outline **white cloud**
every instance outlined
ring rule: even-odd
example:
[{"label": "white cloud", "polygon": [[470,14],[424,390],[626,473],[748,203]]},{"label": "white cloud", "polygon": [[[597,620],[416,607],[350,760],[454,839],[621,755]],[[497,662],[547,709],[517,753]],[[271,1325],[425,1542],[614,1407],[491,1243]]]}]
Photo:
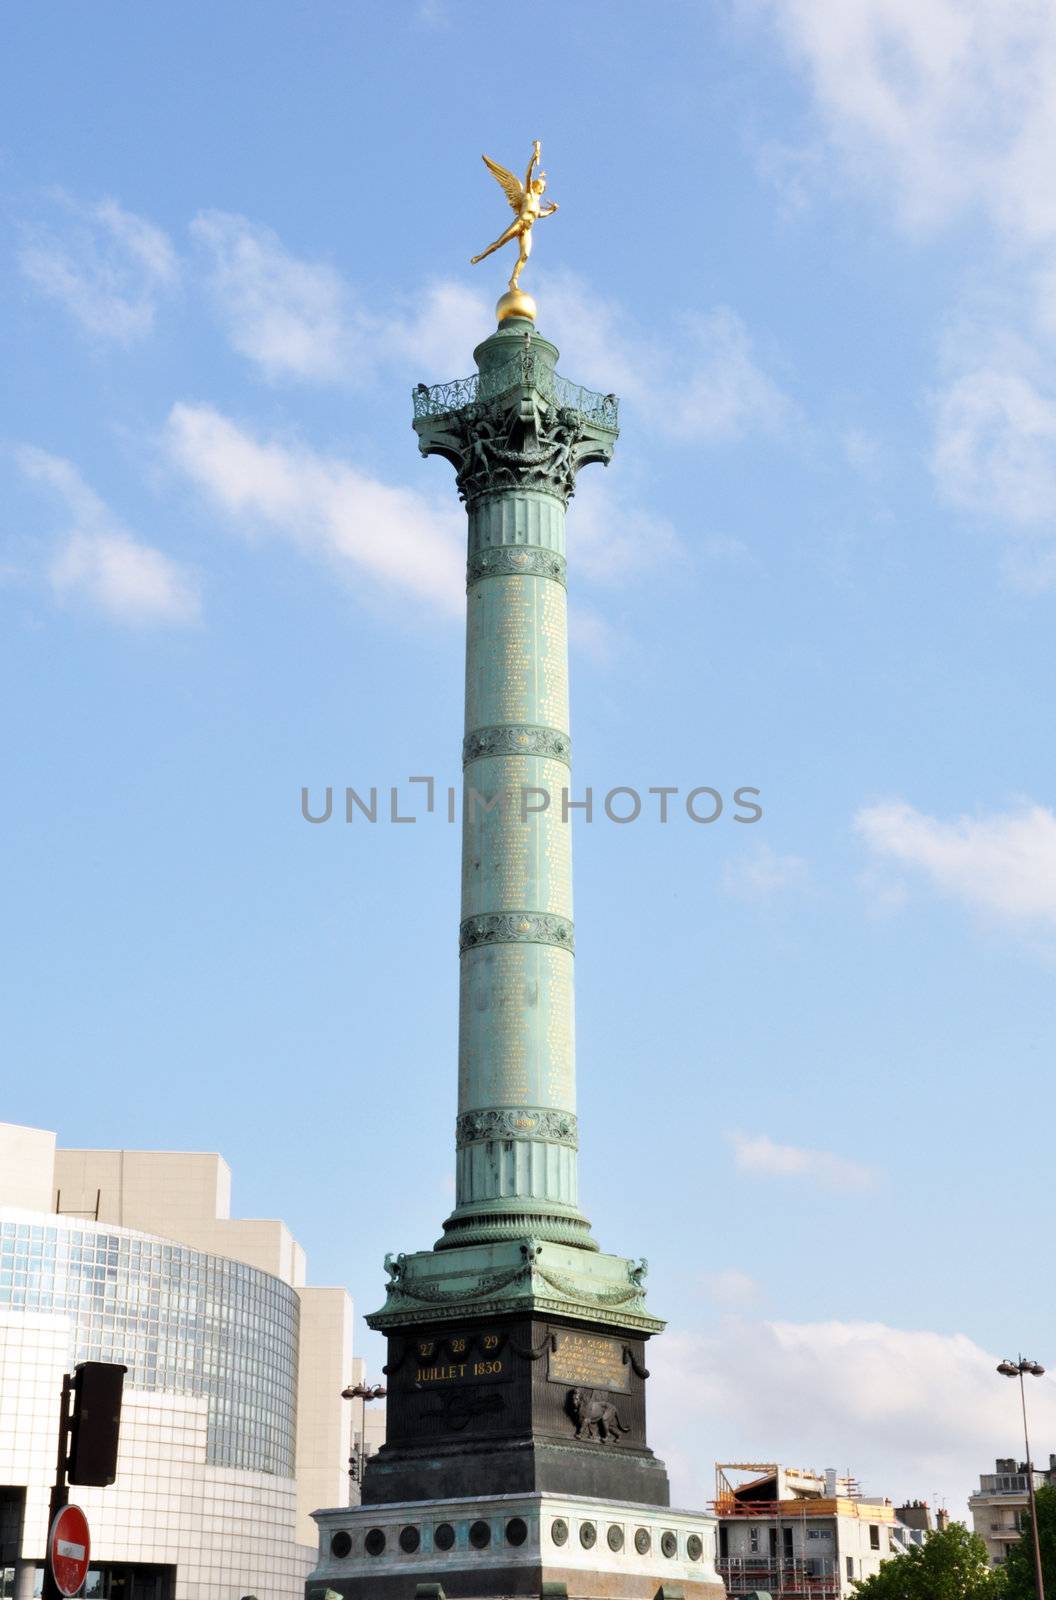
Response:
[{"label": "white cloud", "polygon": [[52,197],[62,212],[64,226],[25,226],[18,257],[22,272],[42,293],[61,304],[88,333],[128,344],[152,331],[159,297],[173,288],[180,277],[176,254],[166,234],[150,222],[123,209],[113,198],[84,205],[59,192]]},{"label": "white cloud", "polygon": [[810,886],[810,874],[808,864],[803,858],[793,854],[781,855],[765,844],[743,857],[726,863],[723,870],[723,886],[727,893],[746,900],[767,901],[790,892],[801,892]]},{"label": "white cloud", "polygon": [[238,214],[208,211],[200,213],[191,224],[191,233],[206,262],[206,280],[214,308],[233,348],[261,368],[269,379],[361,384],[372,380],[380,365],[415,364],[413,378],[434,381],[458,375],[470,363],[470,353],[489,327],[492,312],[484,296],[457,283],[435,282],[384,306],[367,307],[335,266],[291,254],[275,231]]},{"label": "white cloud", "polygon": [[936,436],[932,464],[938,486],[948,500],[974,512],[999,518],[1021,526],[1044,525],[1050,535],[1056,515],[1056,397],[1042,391],[1026,374],[1013,370],[984,367],[961,374],[941,395],[937,408]]},{"label": "white cloud", "polygon": [[711,311],[685,320],[689,343],[689,368],[665,403],[672,413],[671,428],[675,436],[691,440],[716,441],[737,439],[754,430],[777,432],[790,418],[792,408],[785,396],[757,364],[748,331],[740,317],[727,306],[717,306]]},{"label": "white cloud", "polygon": [[49,580],[58,600],[83,602],[120,622],[131,625],[192,623],[199,619],[201,610],[197,584],[191,572],[157,549],[137,540],[115,520],[103,502],[84,482],[71,462],[31,446],[18,449],[17,460],[27,477],[51,487],[63,502],[72,524],[49,566]]},{"label": "white cloud", "polygon": [[[964,1515],[966,1497],[978,1475],[997,1455],[1017,1455],[1022,1447],[1012,1386],[994,1372],[1000,1354],[988,1352],[964,1335],[901,1329],[874,1322],[756,1322],[732,1316],[709,1335],[668,1331],[650,1381],[651,1436],[655,1447],[672,1472],[675,1504],[701,1504],[712,1496],[714,1460],[776,1460],[795,1466],[851,1468],[869,1492],[894,1499],[947,1497],[955,1514]],[[1048,1376],[1031,1384],[1032,1423],[1038,1437],[1056,1434],[1056,1384]]]},{"label": "white cloud", "polygon": [[728,1136],[733,1147],[735,1164],[739,1171],[777,1178],[803,1178],[832,1188],[846,1190],[865,1190],[875,1183],[875,1172],[852,1160],[827,1152],[773,1142],[768,1136],[734,1133]]},{"label": "white cloud", "polygon": [[176,404],[169,415],[166,438],[172,459],[213,501],[250,533],[264,525],[298,548],[327,561],[349,581],[365,578],[415,597],[453,616],[464,609],[464,517],[448,498],[432,500],[414,491],[389,486],[339,459],[322,455],[300,445],[261,440],[210,407]]},{"label": "white cloud", "polygon": [[924,815],[903,801],[892,801],[861,809],[855,819],[855,828],[875,854],[919,870],[941,892],[950,895],[978,911],[1009,921],[1038,926],[1056,926],[1056,814],[1040,805],[1026,805],[1015,811],[978,817],[962,816],[946,821]]},{"label": "white cloud", "polygon": [[207,285],[233,348],[259,365],[270,378],[285,377],[321,380],[356,379],[369,357],[364,344],[369,325],[354,302],[341,274],[329,264],[300,259],[289,253],[273,230],[233,214],[210,211],[200,213],[191,224],[192,237],[209,259]]},{"label": "white cloud", "polygon": [[1024,0],[1018,5],[995,5],[989,0],[847,0],[837,5],[817,5],[814,0],[766,0],[793,55],[806,65],[825,130],[860,180],[888,185],[903,217],[914,225],[932,225],[968,207],[981,207],[1011,239],[1046,240],[1056,234],[1056,170],[1050,157],[1056,138],[1056,13],[1047,0]]},{"label": "white cloud", "polygon": [[378,340],[381,355],[406,375],[411,370],[415,381],[433,382],[467,374],[473,369],[472,352],[491,329],[494,315],[493,305],[486,294],[457,282],[434,281],[427,284],[411,298],[405,296],[390,310],[379,331]]}]

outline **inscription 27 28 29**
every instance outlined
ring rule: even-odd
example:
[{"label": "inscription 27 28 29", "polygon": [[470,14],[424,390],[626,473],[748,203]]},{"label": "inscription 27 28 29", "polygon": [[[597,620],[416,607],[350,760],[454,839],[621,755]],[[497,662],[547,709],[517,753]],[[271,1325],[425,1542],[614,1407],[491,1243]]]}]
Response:
[{"label": "inscription 27 28 29", "polygon": [[548,1377],[551,1381],[626,1393],[630,1391],[630,1370],[623,1358],[623,1346],[618,1341],[574,1331],[558,1332],[556,1347],[549,1355]]}]

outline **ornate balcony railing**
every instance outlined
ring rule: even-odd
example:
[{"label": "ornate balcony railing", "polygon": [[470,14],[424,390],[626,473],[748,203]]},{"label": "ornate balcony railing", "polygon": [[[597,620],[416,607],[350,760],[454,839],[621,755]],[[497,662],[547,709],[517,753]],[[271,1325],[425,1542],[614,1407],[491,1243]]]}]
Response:
[{"label": "ornate balcony railing", "polygon": [[412,392],[415,420],[444,416],[471,404],[492,400],[522,388],[533,388],[549,404],[574,411],[593,425],[614,432],[618,431],[618,400],[614,394],[602,395],[575,384],[557,374],[529,352],[523,352],[494,371],[427,387],[419,383]]}]

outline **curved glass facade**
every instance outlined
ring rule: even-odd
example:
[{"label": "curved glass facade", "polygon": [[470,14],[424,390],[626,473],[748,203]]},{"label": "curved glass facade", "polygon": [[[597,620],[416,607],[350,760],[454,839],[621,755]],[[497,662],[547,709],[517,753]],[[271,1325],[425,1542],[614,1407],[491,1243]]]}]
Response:
[{"label": "curved glass facade", "polygon": [[73,1327],[72,1361],[97,1360],[125,1363],[129,1388],[206,1397],[208,1417],[207,1459],[209,1464],[292,1477],[294,1469],[299,1301],[295,1289],[259,1269],[126,1229],[66,1217],[43,1223],[8,1215],[0,1219],[0,1309],[69,1316]]}]

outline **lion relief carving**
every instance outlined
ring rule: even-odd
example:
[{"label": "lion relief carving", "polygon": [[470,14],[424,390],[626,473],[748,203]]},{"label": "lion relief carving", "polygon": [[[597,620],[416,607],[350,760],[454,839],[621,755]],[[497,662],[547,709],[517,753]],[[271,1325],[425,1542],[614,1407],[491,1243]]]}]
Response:
[{"label": "lion relief carving", "polygon": [[631,1431],[620,1419],[616,1406],[607,1398],[599,1398],[595,1391],[578,1388],[570,1390],[566,1403],[568,1411],[575,1424],[575,1438],[617,1444],[620,1434]]}]

